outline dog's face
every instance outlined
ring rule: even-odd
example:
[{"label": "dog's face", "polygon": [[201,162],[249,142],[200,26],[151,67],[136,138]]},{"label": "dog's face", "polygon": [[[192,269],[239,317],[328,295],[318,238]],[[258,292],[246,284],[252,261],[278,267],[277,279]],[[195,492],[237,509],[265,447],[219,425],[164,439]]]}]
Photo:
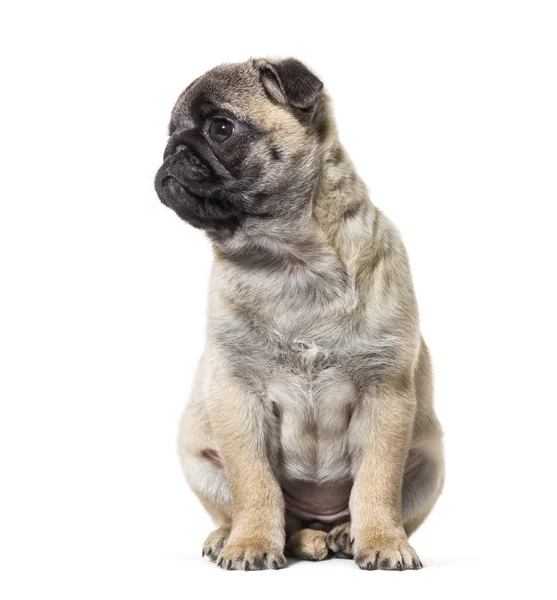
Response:
[{"label": "dog's face", "polygon": [[248,218],[263,219],[296,212],[307,202],[319,172],[321,156],[320,149],[327,130],[326,102],[321,81],[296,59],[286,59],[281,61],[251,60],[244,63],[219,66],[194,81],[180,96],[172,112],[168,142],[164,155],[164,161],[156,176],[155,187],[161,200],[187,222],[208,232],[233,232]]}]

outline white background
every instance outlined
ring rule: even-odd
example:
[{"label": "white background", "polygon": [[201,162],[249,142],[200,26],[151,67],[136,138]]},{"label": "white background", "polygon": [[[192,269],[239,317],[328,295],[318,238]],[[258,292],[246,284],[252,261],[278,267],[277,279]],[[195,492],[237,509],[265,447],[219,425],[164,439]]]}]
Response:
[{"label": "white background", "polygon": [[[225,595],[252,597],[351,596],[484,597],[511,593],[554,594],[555,542],[556,315],[557,19],[553,2],[278,2],[5,2],[0,17],[1,70],[0,321],[0,504],[1,587],[5,598],[210,598]],[[402,231],[411,259],[425,334],[436,364],[436,407],[446,433],[447,478],[445,491],[432,515],[412,540],[427,568],[415,573],[361,572],[350,560],[294,564],[282,572],[226,573],[200,557],[201,544],[212,525],[183,480],[175,450],[176,427],[203,342],[206,289],[211,253],[203,234],[186,225],[158,201],[152,183],[162,157],[171,107],[181,90],[197,76],[220,62],[242,61],[252,56],[297,56],[320,74],[334,101],[341,138],[370,189],[373,199]]]}]

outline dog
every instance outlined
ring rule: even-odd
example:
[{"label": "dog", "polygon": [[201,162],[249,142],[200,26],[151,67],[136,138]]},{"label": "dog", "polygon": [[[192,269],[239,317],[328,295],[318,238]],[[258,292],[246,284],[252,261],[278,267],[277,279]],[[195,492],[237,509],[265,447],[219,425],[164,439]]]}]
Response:
[{"label": "dog", "polygon": [[251,59],[245,63],[220,65],[195,80],[180,96],[172,112],[164,161],[154,180],[159,198],[185,221],[205,231],[214,249],[208,304],[207,340],[178,432],[179,455],[186,480],[218,527],[205,541],[202,552],[224,569],[255,570],[286,567],[285,552],[310,561],[334,556],[351,557],[361,569],[405,570],[423,567],[408,538],[429,514],[441,491],[444,478],[442,432],[432,404],[432,372],[428,349],[420,333],[417,305],[406,252],[396,228],[370,201],[368,193],[338,138],[329,99],[319,78],[297,59]]}]

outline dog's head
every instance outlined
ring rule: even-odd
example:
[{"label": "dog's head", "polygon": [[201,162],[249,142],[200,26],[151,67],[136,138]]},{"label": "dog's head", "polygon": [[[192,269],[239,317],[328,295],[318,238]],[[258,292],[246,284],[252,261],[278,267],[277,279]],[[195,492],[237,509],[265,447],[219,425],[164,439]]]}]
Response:
[{"label": "dog's head", "polygon": [[169,129],[169,139],[164,155],[164,161],[156,176],[155,187],[161,200],[187,222],[208,232],[234,232],[247,218],[266,219],[286,214],[294,214],[309,202],[321,165],[321,148],[327,135],[328,124],[326,102],[322,83],[306,66],[294,59],[274,61],[253,59],[244,63],[220,65],[197,79],[182,93],[173,109]]}]

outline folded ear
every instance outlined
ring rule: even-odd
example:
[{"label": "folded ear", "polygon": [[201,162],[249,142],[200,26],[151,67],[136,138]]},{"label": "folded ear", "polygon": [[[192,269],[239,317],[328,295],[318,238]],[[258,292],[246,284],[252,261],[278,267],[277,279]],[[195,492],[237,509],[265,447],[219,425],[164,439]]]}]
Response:
[{"label": "folded ear", "polygon": [[255,66],[259,69],[261,82],[269,96],[281,104],[287,104],[302,109],[309,109],[316,103],[319,93],[323,88],[323,84],[301,61],[291,58],[275,61],[270,61],[262,59],[254,61]]}]

